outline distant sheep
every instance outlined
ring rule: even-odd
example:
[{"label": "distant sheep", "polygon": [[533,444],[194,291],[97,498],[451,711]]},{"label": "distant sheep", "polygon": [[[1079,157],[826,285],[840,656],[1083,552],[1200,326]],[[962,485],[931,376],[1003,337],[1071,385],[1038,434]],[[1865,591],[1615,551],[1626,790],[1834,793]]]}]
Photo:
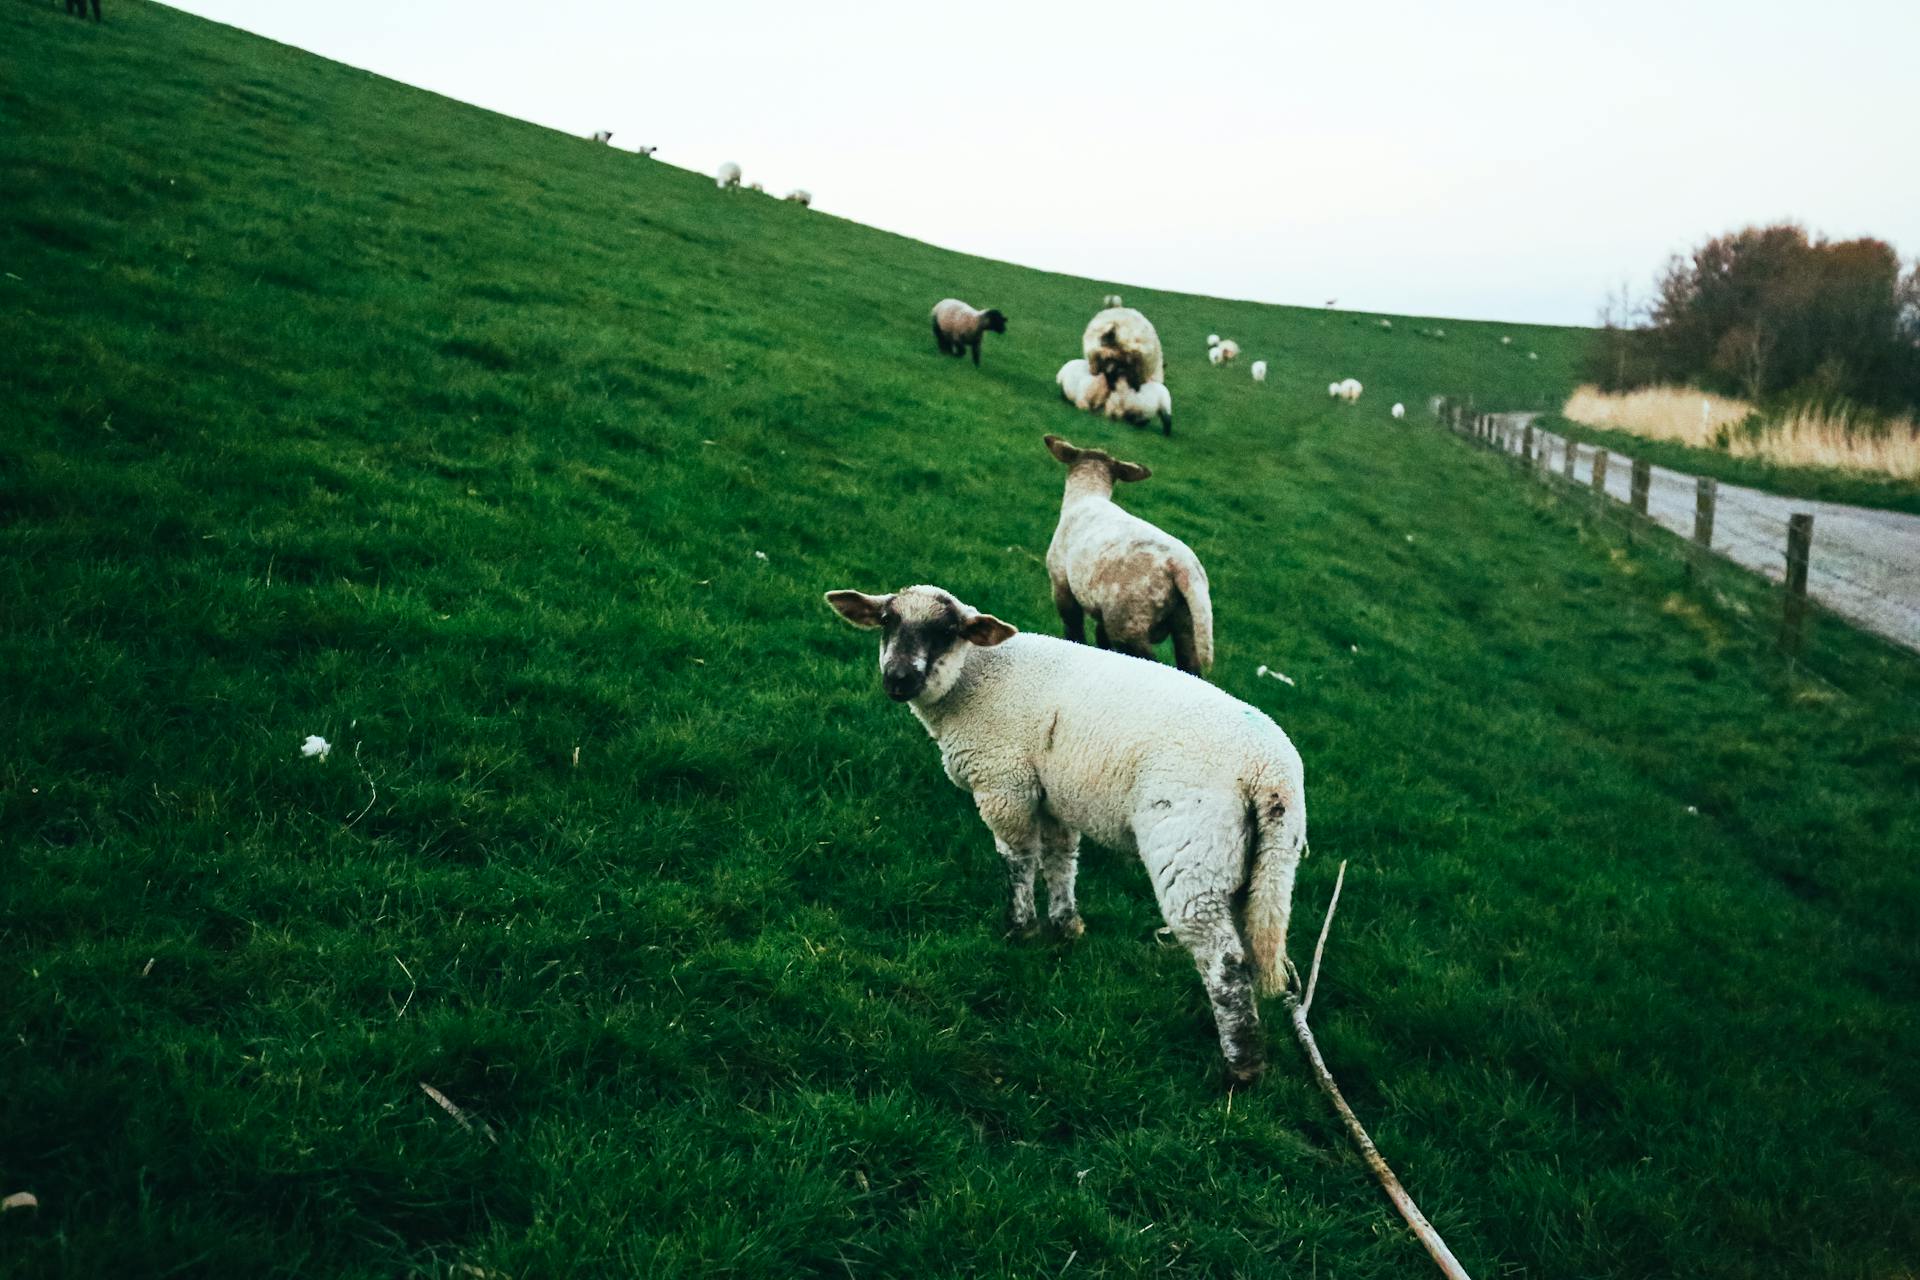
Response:
[{"label": "distant sheep", "polygon": [[636,155],[642,158],[650,158],[659,150],[657,145],[651,146],[641,146],[636,149]]},{"label": "distant sheep", "polygon": [[1221,365],[1225,358],[1222,348],[1218,345],[1209,346],[1208,355],[1210,363],[1215,366]]},{"label": "distant sheep", "polygon": [[1005,316],[997,309],[977,310],[959,299],[947,298],[936,304],[931,313],[933,332],[940,352],[958,357],[970,348],[976,367],[980,362],[980,349],[983,335],[988,332],[1005,334],[1007,325]]},{"label": "distant sheep", "polygon": [[1340,385],[1340,396],[1347,403],[1357,402],[1363,392],[1363,386],[1357,379],[1347,378]]},{"label": "distant sheep", "polygon": [[1405,414],[1405,409],[1404,404],[1396,402],[1391,408],[1391,417],[1396,420],[1400,420],[1404,418]]},{"label": "distant sheep", "polygon": [[1222,361],[1230,362],[1238,358],[1241,350],[1238,343],[1231,339],[1223,339],[1219,345]]},{"label": "distant sheep", "polygon": [[754,193],[765,194],[765,189],[763,183],[757,181],[747,184],[747,189]]},{"label": "distant sheep", "polygon": [[1095,375],[1105,377],[1110,387],[1125,382],[1134,387],[1141,387],[1150,382],[1164,382],[1164,357],[1158,334],[1149,320],[1136,309],[1124,308],[1107,308],[1091,318],[1083,334],[1083,355]]},{"label": "distant sheep", "polygon": [[1511,336],[1502,336],[1500,342],[1502,346],[1510,346],[1512,341]]},{"label": "distant sheep", "polygon": [[1146,427],[1158,420],[1164,435],[1171,436],[1173,418],[1171,396],[1163,382],[1149,382],[1137,388],[1125,381],[1108,388],[1101,409],[1109,420],[1126,422],[1135,426]]},{"label": "distant sheep", "polygon": [[718,187],[722,189],[738,189],[741,184],[742,171],[739,165],[733,162],[724,162],[716,172],[716,182]]},{"label": "distant sheep", "polygon": [[1207,340],[1207,344],[1209,348],[1216,347],[1221,343],[1221,337],[1217,334],[1209,334]]},{"label": "distant sheep", "polygon": [[1068,470],[1060,518],[1045,560],[1067,639],[1083,642],[1085,617],[1093,616],[1098,646],[1156,661],[1153,645],[1171,635],[1179,669],[1204,676],[1213,662],[1212,612],[1206,573],[1190,548],[1167,533],[1118,507],[1111,499],[1115,483],[1145,481],[1152,472],[1141,464],[1121,461],[1098,449],[1079,449],[1059,436],[1047,435],[1046,447]]},{"label": "distant sheep", "polygon": [[1254,381],[1258,383],[1265,383],[1268,369],[1267,361],[1262,360],[1253,362],[1251,369],[1251,374]]},{"label": "distant sheep", "polygon": [[1330,398],[1339,399],[1342,395],[1342,384],[1337,381],[1328,384],[1328,393]]},{"label": "distant sheep", "polygon": [[804,207],[810,207],[812,197],[810,192],[804,189],[794,189],[784,197],[785,201],[796,203]]},{"label": "distant sheep", "polygon": [[1118,308],[1123,306],[1121,295],[1115,294],[1109,294],[1104,297],[1102,305],[1104,309]]},{"label": "distant sheep", "polygon": [[1537,361],[1539,358],[1536,352],[1527,352],[1527,358],[1531,361]]},{"label": "distant sheep", "polygon": [[591,140],[596,143],[603,144],[609,144],[613,135],[612,131],[602,130],[594,132],[591,136]]},{"label": "distant sheep", "polygon": [[1065,399],[1079,409],[1089,411],[1103,409],[1107,391],[1104,380],[1093,376],[1086,359],[1075,359],[1065,363],[1056,375],[1056,381]]},{"label": "distant sheep", "polygon": [[1384,330],[1390,331],[1393,328],[1391,320],[1383,318],[1379,322],[1379,326]]}]

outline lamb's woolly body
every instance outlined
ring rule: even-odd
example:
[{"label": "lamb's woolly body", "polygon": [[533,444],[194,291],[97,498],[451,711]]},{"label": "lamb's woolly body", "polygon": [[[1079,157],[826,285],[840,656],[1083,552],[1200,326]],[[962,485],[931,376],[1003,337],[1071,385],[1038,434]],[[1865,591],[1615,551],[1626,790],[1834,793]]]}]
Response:
[{"label": "lamb's woolly body", "polygon": [[1342,384],[1336,381],[1328,384],[1328,393],[1330,398],[1339,399],[1342,395]]},{"label": "lamb's woolly body", "polygon": [[1390,412],[1393,419],[1399,420],[1404,418],[1405,414],[1405,408],[1403,403],[1396,402],[1391,408]]},{"label": "lamb's woolly body", "polygon": [[1339,396],[1348,403],[1355,403],[1363,392],[1363,386],[1357,379],[1347,378],[1339,384]]},{"label": "lamb's woolly body", "polygon": [[1136,426],[1151,426],[1157,419],[1165,434],[1171,434],[1173,411],[1170,393],[1163,382],[1150,382],[1137,388],[1123,382],[1106,390],[1101,410],[1109,420],[1126,422]]},{"label": "lamb's woolly body", "polygon": [[1060,387],[1064,398],[1075,407],[1084,411],[1098,410],[1104,402],[1106,390],[1104,379],[1098,379],[1091,373],[1087,360],[1075,359],[1065,363],[1056,375],[1056,381]]},{"label": "lamb's woolly body", "polygon": [[1114,503],[1111,458],[1100,450],[1079,450],[1051,436],[1048,445],[1082,455],[1078,460],[1066,462],[1068,472],[1059,519],[1045,559],[1056,605],[1069,639],[1083,640],[1085,617],[1093,618],[1098,644],[1154,661],[1154,645],[1172,636],[1180,668],[1204,676],[1213,661],[1212,614],[1208,578],[1196,554],[1182,541]]},{"label": "lamb's woolly body", "polygon": [[733,162],[725,162],[717,168],[716,179],[717,186],[723,189],[730,189],[740,187],[742,172],[740,166]]},{"label": "lamb's woolly body", "polygon": [[1268,366],[1266,361],[1255,361],[1251,367],[1251,375],[1254,381],[1262,383],[1266,380]]},{"label": "lamb's woolly body", "polygon": [[1215,366],[1221,365],[1226,357],[1222,347],[1218,345],[1214,345],[1209,347],[1208,357],[1211,364]]},{"label": "lamb's woolly body", "polygon": [[971,348],[976,367],[980,362],[980,349],[984,332],[1006,332],[1006,318],[996,309],[979,310],[957,298],[947,298],[936,304],[931,313],[934,335],[940,352],[957,356]]},{"label": "lamb's woolly body", "polygon": [[812,197],[810,192],[805,189],[794,189],[784,199],[804,206],[810,206]]},{"label": "lamb's woolly body", "polygon": [[1237,342],[1231,339],[1223,339],[1218,345],[1222,360],[1230,362],[1236,359],[1240,353],[1240,348]]},{"label": "lamb's woolly body", "polygon": [[1165,381],[1163,352],[1156,330],[1143,314],[1131,308],[1115,307],[1102,310],[1091,319],[1083,334],[1083,355],[1095,375],[1106,377],[1111,386],[1124,381],[1135,387]]}]

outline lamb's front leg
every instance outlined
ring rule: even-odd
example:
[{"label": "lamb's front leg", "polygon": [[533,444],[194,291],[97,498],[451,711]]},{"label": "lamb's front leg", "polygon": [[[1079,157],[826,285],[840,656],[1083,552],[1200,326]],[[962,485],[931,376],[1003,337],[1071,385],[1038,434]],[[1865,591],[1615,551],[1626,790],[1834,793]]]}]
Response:
[{"label": "lamb's front leg", "polygon": [[1033,938],[1038,932],[1034,886],[1041,859],[1041,832],[1036,794],[1021,792],[980,792],[975,794],[976,805],[995,839],[996,847],[1005,864],[1008,888],[1006,920],[1007,936],[1017,939]]},{"label": "lamb's front leg", "polygon": [[1047,886],[1049,902],[1048,923],[1059,937],[1069,940],[1078,939],[1084,932],[1084,924],[1077,910],[1075,888],[1079,834],[1050,818],[1045,824],[1042,834],[1041,863]]}]

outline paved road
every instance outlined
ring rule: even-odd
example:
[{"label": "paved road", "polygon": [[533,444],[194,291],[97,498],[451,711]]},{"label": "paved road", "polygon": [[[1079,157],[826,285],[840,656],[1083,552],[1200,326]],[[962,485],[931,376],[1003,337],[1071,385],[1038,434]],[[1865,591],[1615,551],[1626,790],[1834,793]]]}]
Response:
[{"label": "paved road", "polygon": [[[1784,578],[1787,518],[1803,511],[1814,516],[1807,590],[1820,604],[1866,628],[1910,648],[1920,650],[1920,516],[1804,499],[1791,499],[1723,483],[1718,486],[1712,550],[1777,582]],[[1648,515],[1687,538],[1693,534],[1697,487],[1696,477],[1657,466],[1652,468]],[[1606,474],[1606,492],[1624,505],[1630,498],[1630,461],[1612,454]],[[1536,447],[1549,450],[1548,465],[1555,474],[1564,474],[1567,440],[1542,429],[1536,432]],[[1574,480],[1591,485],[1594,448],[1575,443]],[[1498,415],[1514,427],[1512,449],[1520,448],[1524,426],[1534,414]]]}]

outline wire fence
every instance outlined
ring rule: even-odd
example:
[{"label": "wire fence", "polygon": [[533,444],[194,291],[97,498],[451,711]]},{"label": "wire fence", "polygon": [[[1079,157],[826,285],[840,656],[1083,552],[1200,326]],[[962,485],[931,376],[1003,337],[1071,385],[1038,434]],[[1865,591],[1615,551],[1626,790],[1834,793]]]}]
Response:
[{"label": "wire fence", "polygon": [[1675,561],[1728,625],[1760,647],[1778,651],[1792,672],[1836,694],[1887,697],[1920,707],[1920,519],[1820,502],[1790,500],[1729,487],[1535,428],[1530,413],[1486,413],[1438,396],[1428,406],[1440,425],[1511,460],[1517,478],[1531,479],[1585,519],[1643,553]]}]

